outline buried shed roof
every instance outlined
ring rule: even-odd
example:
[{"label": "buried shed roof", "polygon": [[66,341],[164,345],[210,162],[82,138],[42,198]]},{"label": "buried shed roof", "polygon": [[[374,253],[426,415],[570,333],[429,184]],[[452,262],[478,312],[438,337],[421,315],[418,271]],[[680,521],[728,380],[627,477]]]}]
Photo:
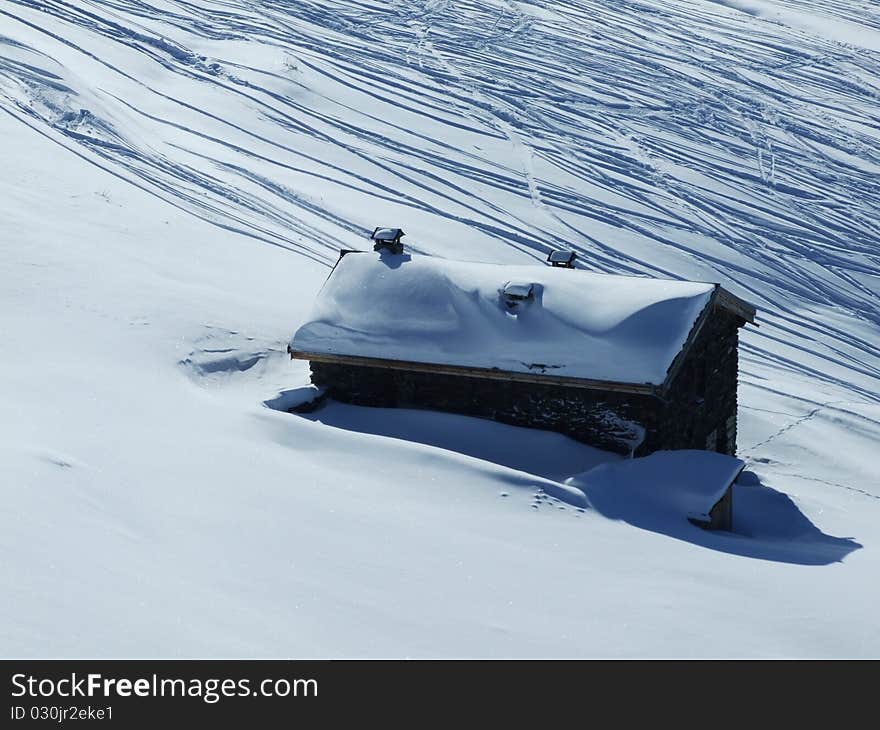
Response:
[{"label": "buried shed roof", "polygon": [[[664,383],[670,368],[709,303],[723,292],[733,306],[745,307],[745,319],[752,320],[755,310],[713,284],[612,275],[534,265],[507,265],[452,261],[428,256],[358,253],[343,255],[320,292],[309,320],[296,332],[290,343],[291,356],[303,359],[351,362],[390,367],[407,367],[453,373],[462,371],[517,380],[589,381],[636,385],[650,390]],[[508,283],[532,283],[532,297],[511,308],[503,293]]]}]

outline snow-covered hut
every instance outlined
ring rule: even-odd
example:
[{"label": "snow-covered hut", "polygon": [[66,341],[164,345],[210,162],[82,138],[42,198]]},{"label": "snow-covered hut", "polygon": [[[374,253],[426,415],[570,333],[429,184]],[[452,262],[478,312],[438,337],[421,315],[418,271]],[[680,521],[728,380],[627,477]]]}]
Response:
[{"label": "snow-covered hut", "polygon": [[705,449],[733,455],[736,450],[738,347],[738,329],[755,319],[755,308],[716,284],[603,274],[561,267],[463,262],[383,251],[375,252],[344,251],[317,298],[311,317],[294,335],[288,348],[291,357],[310,361],[312,382],[337,400],[361,405],[437,409],[487,418],[515,425],[559,431],[585,443],[623,453],[643,455],[662,449]]}]

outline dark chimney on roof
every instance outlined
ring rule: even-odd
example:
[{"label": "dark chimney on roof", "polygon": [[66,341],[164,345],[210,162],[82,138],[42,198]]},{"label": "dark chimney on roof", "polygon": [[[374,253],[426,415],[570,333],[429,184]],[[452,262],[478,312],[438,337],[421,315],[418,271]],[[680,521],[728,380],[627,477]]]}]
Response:
[{"label": "dark chimney on roof", "polygon": [[573,269],[577,255],[575,251],[571,250],[552,250],[549,254],[547,260],[549,264],[553,267],[568,268]]},{"label": "dark chimney on roof", "polygon": [[374,242],[374,251],[396,254],[403,254],[403,245],[400,239],[405,235],[404,231],[398,228],[376,227],[370,237]]}]

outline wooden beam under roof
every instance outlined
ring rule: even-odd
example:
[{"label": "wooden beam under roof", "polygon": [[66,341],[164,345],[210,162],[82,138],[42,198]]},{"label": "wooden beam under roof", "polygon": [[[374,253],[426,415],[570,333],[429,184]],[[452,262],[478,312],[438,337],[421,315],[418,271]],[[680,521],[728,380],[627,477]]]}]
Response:
[{"label": "wooden beam under roof", "polygon": [[658,387],[648,383],[642,384],[633,384],[536,373],[530,373],[502,370],[495,368],[483,368],[366,357],[300,351],[289,349],[290,359],[296,359],[327,363],[448,375],[551,385],[562,385],[570,387],[647,395],[657,395]]},{"label": "wooden beam under roof", "polygon": [[715,303],[742,317],[745,321],[756,326],[760,326],[755,322],[756,312],[756,308],[744,300],[734,295],[722,287],[718,286],[715,297]]}]

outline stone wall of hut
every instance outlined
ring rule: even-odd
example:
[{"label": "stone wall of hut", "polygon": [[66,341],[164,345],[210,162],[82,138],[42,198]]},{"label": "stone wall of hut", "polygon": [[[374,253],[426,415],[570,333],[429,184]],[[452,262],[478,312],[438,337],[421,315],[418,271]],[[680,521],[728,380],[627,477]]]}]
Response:
[{"label": "stone wall of hut", "polygon": [[666,397],[603,391],[550,384],[546,385],[466,376],[423,373],[402,370],[315,362],[311,362],[312,383],[326,389],[330,397],[342,402],[366,406],[434,409],[485,418],[508,424],[557,431],[586,444],[623,454],[640,456],[662,449],[707,449],[733,454],[736,448],[737,332],[741,320],[719,308],[706,322]]},{"label": "stone wall of hut", "polygon": [[743,319],[718,306],[707,320],[691,347],[686,359],[667,393],[660,421],[656,449],[704,449],[732,455],[736,454],[737,426],[738,335]]},{"label": "stone wall of hut", "polygon": [[434,374],[379,368],[312,362],[312,383],[327,389],[330,398],[352,404],[381,407],[425,408],[485,418],[508,424],[556,431],[588,444],[626,454],[639,447],[644,439],[645,424],[654,424],[662,411],[662,404],[654,397],[610,392],[602,392],[572,387],[497,380],[466,376]]}]

